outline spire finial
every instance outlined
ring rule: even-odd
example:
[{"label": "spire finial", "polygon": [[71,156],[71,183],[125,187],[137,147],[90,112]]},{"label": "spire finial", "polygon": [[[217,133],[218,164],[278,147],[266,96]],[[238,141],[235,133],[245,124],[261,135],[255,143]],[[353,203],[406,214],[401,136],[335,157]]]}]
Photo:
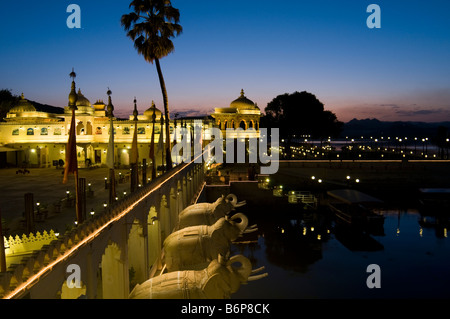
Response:
[{"label": "spire finial", "polygon": [[154,124],[156,120],[156,107],[154,102],[152,99],[152,104],[151,108],[153,109],[152,118]]},{"label": "spire finial", "polygon": [[112,93],[108,86],[107,96],[108,94],[108,103],[107,107],[108,117],[113,117],[114,105],[113,107],[111,96]]},{"label": "spire finial", "polygon": [[74,81],[76,77],[76,73],[74,72],[74,68],[72,68],[72,71],[69,75],[72,79]]},{"label": "spire finial", "polygon": [[78,99],[78,95],[76,94],[76,90],[75,83],[76,73],[74,72],[74,68],[72,68],[72,72],[70,74],[71,79],[72,77],[71,90],[71,91],[69,95],[69,102],[68,106],[69,106],[71,110],[77,110],[76,103]]},{"label": "spire finial", "polygon": [[134,99],[134,108],[133,113],[134,117],[134,121],[138,121],[138,116],[137,103],[136,96]]},{"label": "spire finial", "polygon": [[241,89],[241,97],[244,97],[244,89]]}]

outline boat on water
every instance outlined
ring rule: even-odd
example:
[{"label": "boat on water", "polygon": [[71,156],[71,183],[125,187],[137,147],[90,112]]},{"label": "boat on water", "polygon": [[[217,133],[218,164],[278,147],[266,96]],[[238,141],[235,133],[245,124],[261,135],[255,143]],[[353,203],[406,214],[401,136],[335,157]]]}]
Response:
[{"label": "boat on water", "polygon": [[347,225],[361,227],[367,230],[382,230],[384,223],[384,216],[378,213],[372,208],[383,203],[381,200],[356,190],[346,189],[327,191],[329,198],[328,205],[338,219],[340,221]]}]

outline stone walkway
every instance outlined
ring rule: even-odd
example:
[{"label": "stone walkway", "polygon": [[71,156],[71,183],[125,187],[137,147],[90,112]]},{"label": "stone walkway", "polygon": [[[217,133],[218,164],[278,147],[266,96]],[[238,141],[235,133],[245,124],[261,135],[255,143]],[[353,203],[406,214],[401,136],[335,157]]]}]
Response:
[{"label": "stone walkway", "polygon": [[[63,203],[59,213],[55,211],[55,204],[66,198],[68,190],[73,196],[75,189],[74,175],[70,175],[67,184],[62,184],[63,176],[63,169],[47,168],[49,169],[29,169],[30,174],[16,174],[17,169],[0,169],[0,205],[1,215],[3,220],[4,236],[15,235],[21,236],[25,231],[23,224],[20,220],[24,220],[25,203],[24,196],[27,193],[33,193],[34,203],[35,208],[38,201],[40,204],[40,209],[47,207],[48,215],[44,220],[35,223],[35,231],[53,230],[62,234],[69,228],[73,226],[76,219],[76,214],[75,207],[66,207]],[[105,189],[105,179],[108,175],[108,168],[96,168],[94,169],[79,169],[79,178],[86,178],[86,184],[91,184],[90,188],[93,192],[93,196],[87,196],[86,206],[87,214],[88,219],[92,209],[97,213],[101,213],[103,209],[103,203],[108,202],[109,190]],[[129,179],[126,182],[117,184],[117,192],[118,196],[123,196],[123,191],[130,193],[130,184]],[[123,177],[130,171],[125,169],[123,170],[116,170],[116,177],[121,173]]]}]

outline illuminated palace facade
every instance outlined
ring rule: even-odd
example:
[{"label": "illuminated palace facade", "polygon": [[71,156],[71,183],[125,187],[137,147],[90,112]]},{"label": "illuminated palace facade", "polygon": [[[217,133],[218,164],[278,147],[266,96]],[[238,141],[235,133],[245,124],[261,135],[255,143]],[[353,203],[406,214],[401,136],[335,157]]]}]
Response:
[{"label": "illuminated palace facade", "polygon": [[[0,161],[3,167],[28,167],[41,168],[50,167],[62,164],[65,159],[65,154],[72,113],[69,107],[64,107],[64,114],[55,114],[37,111],[33,104],[26,99],[22,93],[19,103],[8,112],[4,122],[0,122],[0,144],[1,156]],[[80,168],[91,166],[105,166],[110,131],[110,120],[107,113],[105,104],[101,99],[92,105],[79,89],[75,112],[76,120],[77,148],[78,164]],[[115,166],[121,168],[127,168],[130,163],[130,151],[136,122],[140,163],[144,159],[151,164],[150,151],[153,123],[155,128],[154,141],[156,166],[161,165],[163,157],[161,152],[157,152],[161,129],[161,120],[162,112],[153,104],[144,111],[142,115],[138,115],[138,121],[134,122],[134,116],[130,115],[128,120],[118,119],[113,119],[115,150]],[[260,110],[252,101],[247,99],[242,90],[241,97],[232,102],[228,108],[216,108],[214,114],[199,119],[190,118],[170,121],[171,138],[173,142],[175,125],[191,129],[200,122],[205,133],[209,127],[219,127],[225,133],[226,128],[254,128],[259,131]],[[202,136],[204,142],[212,138],[206,134]]]}]

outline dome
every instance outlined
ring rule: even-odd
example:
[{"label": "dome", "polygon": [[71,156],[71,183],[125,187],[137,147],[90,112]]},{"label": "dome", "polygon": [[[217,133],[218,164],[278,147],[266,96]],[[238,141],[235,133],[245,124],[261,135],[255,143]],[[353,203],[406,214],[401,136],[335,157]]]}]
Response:
[{"label": "dome", "polygon": [[17,105],[10,110],[9,113],[17,113],[32,112],[36,112],[36,108],[28,100],[24,98],[24,94],[22,93],[21,97]]},{"label": "dome", "polygon": [[152,106],[144,112],[144,116],[148,118],[148,119],[152,119],[153,113],[154,112],[156,116],[156,119],[162,118],[161,117],[162,112],[157,108],[156,107],[153,101],[152,102]]},{"label": "dome", "polygon": [[254,102],[245,97],[244,92],[244,90],[241,90],[241,96],[237,99],[232,102],[231,102],[230,106],[231,108],[240,109],[255,109],[255,105]]},{"label": "dome", "polygon": [[78,96],[76,104],[77,108],[78,106],[85,107],[91,107],[91,104],[89,100],[82,94],[80,88],[77,95],[79,95]]},{"label": "dome", "polygon": [[96,111],[103,111],[105,110],[105,106],[106,106],[102,100],[98,100],[93,106]]}]

